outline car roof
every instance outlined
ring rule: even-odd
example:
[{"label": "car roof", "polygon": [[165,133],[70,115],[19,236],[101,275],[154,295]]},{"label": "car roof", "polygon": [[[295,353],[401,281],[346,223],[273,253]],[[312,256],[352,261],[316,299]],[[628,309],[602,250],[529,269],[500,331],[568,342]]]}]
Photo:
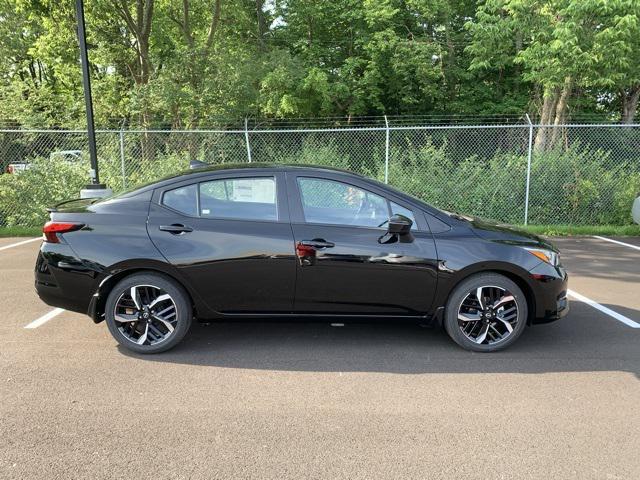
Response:
[{"label": "car roof", "polygon": [[305,164],[286,164],[262,162],[253,162],[251,163],[233,163],[205,166],[183,171],[177,173],[149,183],[132,188],[115,196],[119,198],[129,198],[161,188],[192,179],[197,182],[199,177],[205,177],[210,174],[218,172],[255,170],[265,172],[288,171],[318,173],[335,173],[356,179],[383,190],[437,216],[443,212],[423,201],[390,185],[381,182],[375,179],[339,168],[319,165]]},{"label": "car roof", "polygon": [[341,169],[325,166],[294,164],[286,164],[254,162],[252,163],[231,163],[207,166],[181,171],[176,173],[143,185],[140,185],[120,194],[119,197],[124,197],[133,196],[143,192],[186,180],[192,178],[196,179],[199,177],[218,172],[252,170],[277,171],[297,171],[339,173],[344,175],[366,180],[367,178],[361,175]]},{"label": "car roof", "polygon": [[434,209],[430,205],[396,188],[360,174],[333,167],[308,164],[287,164],[260,162],[250,163],[230,163],[200,167],[180,172],[132,189],[117,195],[121,198],[132,197],[151,190],[168,186],[172,184],[204,176],[218,172],[235,171],[260,170],[264,172],[289,171],[317,173],[338,173],[346,177],[354,178],[387,191],[414,204],[418,204],[423,208]]},{"label": "car roof", "polygon": [[271,169],[284,171],[291,170],[307,170],[324,171],[337,172],[361,177],[361,175],[345,170],[333,167],[309,164],[286,164],[263,162],[255,162],[251,163],[232,163],[206,166],[182,172],[175,176],[188,175],[192,173],[209,172],[213,172],[229,170],[256,169]]}]

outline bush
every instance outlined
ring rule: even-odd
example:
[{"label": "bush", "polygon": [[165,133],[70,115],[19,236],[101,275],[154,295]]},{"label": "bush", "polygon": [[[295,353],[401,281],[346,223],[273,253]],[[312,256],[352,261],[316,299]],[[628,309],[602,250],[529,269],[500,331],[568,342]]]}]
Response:
[{"label": "bush", "polygon": [[422,148],[403,152],[392,150],[391,157],[389,179],[391,184],[442,209],[490,218],[512,223],[521,223],[524,213],[526,157],[505,153],[498,153],[488,161],[484,161],[474,156],[456,162],[445,154],[446,145],[438,148],[430,144]]},{"label": "bush", "polygon": [[622,225],[631,223],[631,207],[634,197],[632,192],[640,191],[640,164],[636,161],[612,162],[609,152],[585,148],[578,145],[571,148],[535,155],[532,164],[529,221],[534,224],[565,224]]},{"label": "bush", "polygon": [[[88,159],[82,162],[72,162],[59,158],[52,159],[38,158],[31,162],[31,168],[13,175],[0,175],[0,226],[40,226],[49,218],[45,209],[66,200],[78,198],[81,190],[90,180]],[[126,171],[126,185],[123,181],[121,163],[100,158],[100,179],[117,193],[125,189],[154,181],[166,176],[188,169],[188,161],[185,156],[171,155],[151,161],[140,161],[133,171]]]},{"label": "bush", "polygon": [[116,193],[122,190],[152,182],[164,177],[176,174],[189,169],[189,161],[187,153],[182,155],[178,154],[174,154],[158,157],[152,160],[140,160],[134,163],[132,162],[125,163],[125,177],[123,182],[122,167],[119,159],[116,161],[100,161],[100,173],[101,181],[103,181]]},{"label": "bush", "polygon": [[[390,152],[389,179],[391,184],[440,208],[511,223],[522,223],[524,214],[527,155],[496,151],[488,160],[474,156],[453,159],[445,141],[437,146],[424,141],[421,146],[393,147]],[[529,223],[549,225],[627,225],[632,223],[630,212],[633,200],[640,190],[640,161],[632,158],[621,162],[613,162],[608,151],[586,148],[579,145],[560,150],[535,154],[532,163],[529,205]],[[88,160],[80,164],[58,159],[38,158],[31,169],[14,175],[0,175],[0,226],[40,226],[47,218],[45,209],[61,201],[77,197],[89,178]],[[326,138],[309,136],[294,144],[284,146],[271,141],[258,144],[256,160],[269,160],[287,163],[323,165],[351,170],[379,180],[384,180],[384,151],[372,147],[366,156],[356,146]],[[101,177],[115,192],[153,181],[189,168],[187,151],[157,155],[155,159],[127,163],[124,183],[119,155],[100,159]],[[215,149],[201,158],[217,158]]]},{"label": "bush", "polygon": [[0,226],[35,226],[42,225],[48,218],[46,208],[68,199],[79,197],[79,191],[87,183],[89,176],[88,165],[60,160],[53,161],[43,158],[33,160],[31,168],[20,173],[0,175]]},{"label": "bush", "polygon": [[[631,205],[640,188],[640,165],[639,161],[612,162],[607,152],[584,148],[578,145],[567,149],[536,154],[533,158],[530,179],[529,224],[622,225],[631,223]],[[442,209],[513,223],[522,223],[524,216],[527,159],[526,155],[498,152],[486,161],[473,156],[456,162],[445,154],[446,145],[439,147],[428,145],[422,148],[405,151],[391,151],[390,183]]]}]

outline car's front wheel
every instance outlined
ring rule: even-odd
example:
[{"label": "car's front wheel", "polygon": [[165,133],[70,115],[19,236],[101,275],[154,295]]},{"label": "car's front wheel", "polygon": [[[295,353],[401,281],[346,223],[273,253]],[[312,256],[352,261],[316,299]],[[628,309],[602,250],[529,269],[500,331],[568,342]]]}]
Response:
[{"label": "car's front wheel", "polygon": [[182,340],[190,328],[192,317],[192,308],[188,296],[182,287],[170,278],[156,273],[139,273],[125,278],[115,285],[107,299],[105,309],[106,322],[111,334],[123,347],[138,353],[158,353],[170,349]]},{"label": "car's front wheel", "polygon": [[525,329],[528,312],[526,297],[516,283],[503,275],[492,273],[475,275],[461,282],[452,292],[446,306],[444,323],[446,331],[453,340],[465,349],[481,352],[490,352],[503,349],[513,344]]}]

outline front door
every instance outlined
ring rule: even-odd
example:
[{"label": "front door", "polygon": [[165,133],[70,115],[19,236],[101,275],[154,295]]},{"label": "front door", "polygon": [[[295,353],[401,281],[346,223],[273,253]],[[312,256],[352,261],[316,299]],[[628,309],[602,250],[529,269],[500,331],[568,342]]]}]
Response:
[{"label": "front door", "polygon": [[[291,203],[292,227],[296,244],[297,262],[297,278],[294,308],[297,313],[326,313],[350,315],[424,315],[429,309],[434,297],[437,277],[435,244],[432,235],[427,231],[423,217],[418,224],[415,213],[398,199],[391,199],[382,192],[367,184],[347,183],[329,173],[322,177],[289,174],[287,180]],[[410,217],[414,222],[411,242],[389,242],[385,236],[387,219],[396,212]]]},{"label": "front door", "polygon": [[157,194],[151,206],[148,224],[148,231],[154,243],[163,255],[187,277],[191,284],[212,310],[223,313],[281,312],[290,313],[292,309],[296,271],[293,238],[289,222],[283,174],[261,176],[253,173],[222,178],[217,177],[175,187]]}]

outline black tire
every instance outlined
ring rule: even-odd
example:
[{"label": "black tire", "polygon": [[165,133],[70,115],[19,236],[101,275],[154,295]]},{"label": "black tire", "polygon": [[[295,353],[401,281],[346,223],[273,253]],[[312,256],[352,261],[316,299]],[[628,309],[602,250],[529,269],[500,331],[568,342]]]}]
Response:
[{"label": "black tire", "polygon": [[[172,348],[182,340],[189,330],[191,325],[193,312],[189,297],[182,286],[172,279],[161,274],[148,272],[129,275],[116,284],[108,295],[105,307],[105,318],[110,333],[119,344],[128,349],[137,353],[147,354],[163,352]],[[145,290],[139,293],[138,301],[144,309],[142,295],[150,290],[154,292],[163,292],[162,296],[166,295],[170,297],[166,302],[173,302],[173,307],[168,303],[171,310],[171,331],[154,320],[135,320],[124,323],[116,321],[116,305],[120,310],[123,304],[118,302],[126,302],[125,298],[132,299],[131,291],[132,287]],[[138,344],[132,340],[131,331],[135,334],[149,328],[146,324],[151,322],[163,330],[165,337],[155,343],[145,334],[144,344]],[[136,309],[132,308],[128,310],[137,311],[126,318],[143,314]],[[149,310],[148,317],[157,318],[149,314],[153,310]],[[167,321],[162,322],[165,326]],[[122,318],[122,314],[117,317]]]},{"label": "black tire", "polygon": [[[504,349],[513,344],[522,334],[526,326],[528,315],[528,307],[525,295],[515,282],[504,276],[496,273],[475,274],[462,282],[455,288],[448,299],[445,311],[444,326],[449,336],[459,345],[465,349],[477,352],[492,352]],[[488,296],[485,303],[488,310],[476,309],[468,310],[469,301],[473,302],[479,297],[475,293],[479,287],[490,296],[492,292],[498,294],[503,288],[502,298],[508,298],[509,292],[514,299],[505,305],[511,309],[515,303],[516,320],[510,324],[513,331],[509,331],[504,321],[495,318],[495,310],[490,308],[496,301],[490,304]],[[504,338],[497,337],[494,341],[487,335],[482,339],[483,328],[497,328],[504,332]],[[466,323],[465,317],[472,317],[468,312],[478,312],[473,314],[482,319]],[[476,341],[471,340],[474,331],[482,332],[476,336]],[[464,333],[462,327],[466,328],[469,333]],[[459,321],[459,312],[464,317]],[[494,330],[490,330],[490,335],[494,336]],[[471,326],[470,334],[468,330]],[[480,339],[480,343],[475,342]]]}]

